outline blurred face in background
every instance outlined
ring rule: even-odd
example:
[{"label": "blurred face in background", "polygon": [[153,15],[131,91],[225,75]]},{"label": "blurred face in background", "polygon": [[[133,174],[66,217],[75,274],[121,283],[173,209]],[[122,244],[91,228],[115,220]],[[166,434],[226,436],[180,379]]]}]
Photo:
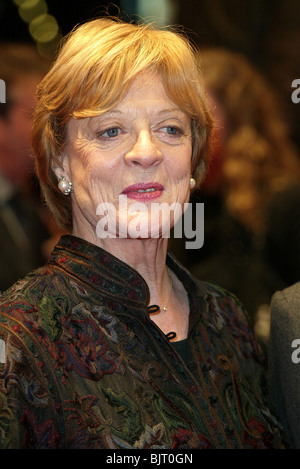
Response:
[{"label": "blurred face in background", "polygon": [[35,96],[36,88],[41,79],[39,75],[25,75],[20,77],[12,83],[7,91],[7,94],[10,105],[5,119],[0,119],[0,171],[14,184],[21,187],[33,173],[34,161],[30,156],[31,147],[30,140],[30,136],[32,121],[32,117],[35,104]]}]

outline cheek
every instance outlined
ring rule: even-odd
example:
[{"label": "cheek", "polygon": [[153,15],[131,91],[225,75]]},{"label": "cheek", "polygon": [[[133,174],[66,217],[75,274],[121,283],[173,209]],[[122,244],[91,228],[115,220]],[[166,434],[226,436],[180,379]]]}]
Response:
[{"label": "cheek", "polygon": [[180,181],[184,180],[187,178],[189,179],[191,175],[191,168],[192,148],[190,144],[188,146],[176,152],[175,156],[171,159],[169,164],[170,172],[174,175],[174,179]]},{"label": "cheek", "polygon": [[84,142],[78,141],[73,147],[69,149],[69,159],[70,171],[73,184],[76,188],[76,181],[86,187],[93,186],[98,182],[105,182],[109,176],[109,173],[112,173],[112,159],[105,158],[97,148],[92,144],[85,141]]},{"label": "cheek", "polygon": [[75,145],[73,148],[69,148],[69,177],[73,185],[73,191],[76,202],[79,206],[87,208],[96,205],[102,201],[104,196],[103,191],[104,189],[103,184],[103,180],[105,180],[105,173],[99,163],[99,159],[95,158],[95,155],[86,147],[81,148],[79,152]]},{"label": "cheek", "polygon": [[181,206],[189,201],[190,195],[190,188],[191,166],[191,152],[186,151],[184,152],[179,152],[176,159],[173,159],[169,172],[170,182],[171,180],[169,197],[171,197],[171,202],[178,202]]}]

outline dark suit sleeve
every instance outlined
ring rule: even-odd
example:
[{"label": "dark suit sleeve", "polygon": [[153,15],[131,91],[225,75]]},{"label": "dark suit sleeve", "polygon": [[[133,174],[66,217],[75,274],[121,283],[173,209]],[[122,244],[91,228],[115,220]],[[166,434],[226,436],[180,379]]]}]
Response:
[{"label": "dark suit sleeve", "polygon": [[298,284],[274,295],[271,304],[271,323],[269,353],[269,375],[270,393],[273,404],[282,422],[287,437],[290,441],[290,445],[294,448],[300,448],[300,363],[293,361],[297,355],[297,347],[299,351],[298,357],[300,358],[300,346],[292,346],[295,340],[298,339],[300,344],[300,282]]}]

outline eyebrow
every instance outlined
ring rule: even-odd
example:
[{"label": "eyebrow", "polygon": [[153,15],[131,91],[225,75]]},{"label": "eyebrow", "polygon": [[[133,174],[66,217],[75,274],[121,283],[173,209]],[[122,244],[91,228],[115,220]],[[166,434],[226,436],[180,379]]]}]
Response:
[{"label": "eyebrow", "polygon": [[[161,111],[156,112],[156,114],[160,116],[161,115],[168,114],[174,112],[179,113],[183,115],[188,117],[188,115],[185,111],[178,107],[173,107],[175,108],[170,108],[159,110]],[[117,109],[112,109],[112,110],[102,113],[104,114],[99,115],[99,117],[108,117],[116,115],[126,115],[127,113]]]},{"label": "eyebrow", "polygon": [[171,108],[162,110],[157,113],[160,114],[167,114],[173,112],[178,112],[182,114],[186,115],[186,112],[181,109],[182,108],[176,107],[175,108]]},{"label": "eyebrow", "polygon": [[119,110],[112,109],[112,110],[105,112],[98,117],[104,116],[108,116],[114,114],[123,114],[125,113]]}]

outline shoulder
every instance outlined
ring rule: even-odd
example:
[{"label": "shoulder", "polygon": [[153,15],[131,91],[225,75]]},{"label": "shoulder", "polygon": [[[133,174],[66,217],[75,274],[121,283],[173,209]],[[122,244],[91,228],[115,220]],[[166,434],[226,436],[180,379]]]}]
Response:
[{"label": "shoulder", "polygon": [[52,319],[51,310],[44,305],[44,299],[51,296],[46,292],[50,273],[41,268],[18,282],[1,295],[0,302],[0,408],[5,409],[5,425],[3,429],[4,440],[0,442],[0,448],[30,447],[35,444],[39,447],[57,447],[60,435],[57,429],[61,428],[60,399],[60,392],[59,385],[54,373],[53,362],[50,355],[51,351],[52,341],[57,329],[56,323]]},{"label": "shoulder", "polygon": [[30,295],[31,292],[42,292],[49,284],[49,276],[51,276],[51,268],[50,270],[47,265],[35,270],[36,271],[31,272],[22,279],[13,284],[10,288],[0,294],[0,311],[3,311],[8,308],[12,308],[15,304],[19,304],[20,302],[25,301],[27,305],[31,302],[35,303],[34,302],[35,295]]},{"label": "shoulder", "polygon": [[206,304],[212,304],[219,305],[222,309],[227,310],[235,311],[237,312],[243,309],[239,299],[234,294],[215,284],[201,280],[197,277],[181,264],[177,260],[171,253],[168,253],[168,260],[172,262],[171,266],[177,276],[182,283],[185,289],[191,297],[198,297]]},{"label": "shoulder", "polygon": [[300,307],[300,281],[294,284],[284,289],[285,290],[278,291],[273,295],[271,303],[271,308],[273,311],[279,308],[292,309]]},{"label": "shoulder", "polygon": [[284,333],[292,334],[300,333],[300,320],[299,316],[300,306],[300,281],[283,290],[278,291],[273,295],[270,306],[271,322],[271,334],[274,336],[277,330],[279,337]]},{"label": "shoulder", "polygon": [[0,338],[2,346],[10,356],[13,349],[15,353],[10,357],[11,363],[17,360],[21,368],[29,357],[31,362],[32,367],[37,367],[37,362],[33,357],[39,357],[40,363],[44,360],[44,350],[45,346],[50,346],[61,331],[62,316],[60,306],[64,301],[61,284],[64,284],[60,274],[47,265],[36,270],[17,282],[1,295],[0,300]]},{"label": "shoulder", "polygon": [[168,259],[172,262],[172,267],[192,300],[191,307],[190,326],[197,324],[199,320],[204,323],[209,327],[226,328],[231,328],[240,327],[245,330],[249,328],[250,335],[250,324],[248,316],[243,306],[239,300],[234,294],[219,286],[199,279],[196,277],[184,267],[169,253]]},{"label": "shoulder", "polygon": [[17,330],[24,333],[31,331],[33,334],[35,327],[49,317],[57,307],[56,305],[57,299],[62,297],[63,283],[60,273],[55,271],[51,266],[46,265],[30,273],[25,277],[17,282],[0,295],[0,331],[9,330]]},{"label": "shoulder", "polygon": [[220,338],[226,346],[232,347],[237,353],[247,357],[251,356],[257,360],[262,360],[261,352],[256,340],[253,329],[246,310],[238,298],[232,293],[221,287],[205,282],[199,282],[199,290],[203,296],[204,300],[203,310],[205,315],[206,329],[210,331],[214,331],[214,336]]},{"label": "shoulder", "polygon": [[229,291],[217,285],[206,282],[200,281],[198,282],[201,294],[203,294],[209,304],[214,304],[220,313],[228,315],[228,314],[236,316],[248,322],[248,317],[243,305],[236,295]]},{"label": "shoulder", "polygon": [[298,282],[283,290],[277,292],[273,295],[270,306],[271,324],[270,335],[271,341],[276,341],[281,348],[285,342],[284,338],[289,338],[286,342],[290,345],[291,339],[300,336],[300,318],[299,314],[300,310],[300,282]]}]

